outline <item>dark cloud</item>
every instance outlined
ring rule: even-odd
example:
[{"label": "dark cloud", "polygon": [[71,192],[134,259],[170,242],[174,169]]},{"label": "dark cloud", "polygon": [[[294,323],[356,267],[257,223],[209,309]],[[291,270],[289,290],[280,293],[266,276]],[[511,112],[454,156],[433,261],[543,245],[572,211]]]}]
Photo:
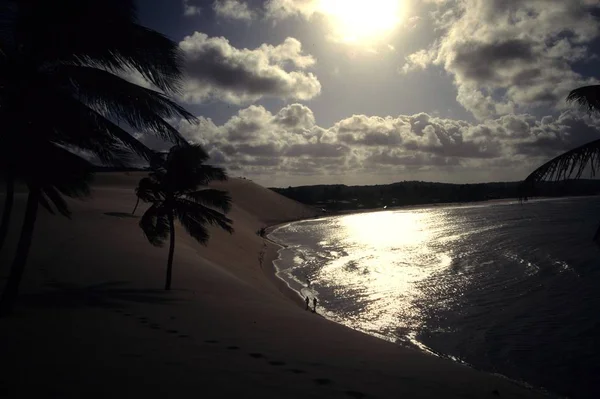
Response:
[{"label": "dark cloud", "polygon": [[[321,86],[316,76],[303,70],[316,62],[312,56],[302,54],[301,42],[292,38],[288,38],[278,46],[263,45],[253,50],[235,48],[223,37],[210,38],[204,33],[197,32],[185,38],[180,44],[187,57],[187,77],[184,87],[183,100],[192,103],[199,103],[213,98],[237,104],[255,101],[265,96],[292,99],[307,100],[320,94]],[[283,65],[293,65],[297,70],[288,72]]]},{"label": "dark cloud", "polygon": [[343,145],[339,145],[324,143],[309,143],[305,144],[295,144],[291,146],[282,154],[289,157],[295,157],[308,156],[318,158],[325,158],[332,157],[337,158],[343,156],[349,152],[349,148]]},{"label": "dark cloud", "polygon": [[569,91],[579,86],[594,83],[595,79],[585,78],[573,68],[576,63],[591,56],[589,47],[600,35],[599,25],[593,11],[598,6],[597,2],[588,0],[515,0],[493,1],[471,0],[450,0],[446,1],[432,1],[437,7],[431,15],[440,35],[429,48],[419,50],[406,57],[406,63],[400,70],[405,73],[424,68],[432,64],[439,65],[453,76],[457,92],[457,101],[478,119],[483,120],[504,115],[551,109],[561,112],[566,108],[564,100]]},{"label": "dark cloud", "polygon": [[[498,73],[504,68],[511,67],[515,67],[531,62],[534,58],[533,43],[517,39],[511,39],[503,42],[483,43],[474,41],[462,43],[456,46],[453,62],[453,69],[455,69],[467,78],[482,82],[498,80]],[[522,74],[524,72],[519,72],[518,75]]]}]

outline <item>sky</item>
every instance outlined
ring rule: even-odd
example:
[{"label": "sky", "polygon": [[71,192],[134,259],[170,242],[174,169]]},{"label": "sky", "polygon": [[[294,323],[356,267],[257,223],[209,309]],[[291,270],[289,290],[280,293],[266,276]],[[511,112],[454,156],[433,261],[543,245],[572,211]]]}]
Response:
[{"label": "sky", "polygon": [[[521,180],[541,164],[564,151],[600,138],[600,118],[564,101],[571,89],[600,82],[600,0],[175,0],[145,0],[139,2],[139,22],[176,40],[186,57],[184,82],[176,100],[200,119],[196,125],[176,120],[170,121],[189,141],[203,145],[211,157],[211,163],[225,167],[231,176],[243,176],[270,187],[322,184],[368,185],[410,180],[462,183]],[[143,140],[152,148],[163,149],[169,145],[143,135]],[[129,78],[144,85],[138,75]]]}]

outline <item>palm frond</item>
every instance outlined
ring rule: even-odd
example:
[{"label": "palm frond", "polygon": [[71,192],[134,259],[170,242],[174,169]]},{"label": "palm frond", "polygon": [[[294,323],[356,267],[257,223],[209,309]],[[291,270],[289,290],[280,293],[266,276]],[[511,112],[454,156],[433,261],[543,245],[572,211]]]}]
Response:
[{"label": "palm frond", "polygon": [[163,192],[162,188],[159,182],[149,177],[141,179],[138,185],[135,190],[136,194],[142,201],[147,202],[156,202],[164,200],[165,196]]},{"label": "palm frond", "polygon": [[169,223],[166,209],[161,205],[155,203],[144,213],[139,223],[140,226],[149,242],[154,246],[161,247],[168,236],[170,232]]},{"label": "palm frond", "polygon": [[207,230],[202,221],[197,219],[192,215],[188,213],[185,213],[178,216],[179,221],[187,232],[198,242],[204,245],[208,243],[210,236]]},{"label": "palm frond", "polygon": [[[17,166],[19,175],[27,182],[35,182],[35,184],[43,189],[53,187],[62,194],[71,197],[78,198],[87,197],[90,193],[89,185],[93,176],[93,169],[91,164],[82,158],[64,148],[49,142],[43,142],[31,147],[29,154],[32,158],[22,159],[19,160]],[[37,162],[30,162],[33,158]]]},{"label": "palm frond", "polygon": [[570,92],[567,98],[567,102],[576,103],[583,108],[587,109],[589,111],[595,111],[600,112],[600,85],[593,85],[581,87]]},{"label": "palm frond", "polygon": [[214,209],[221,210],[226,213],[230,211],[231,207],[231,196],[227,192],[219,190],[213,189],[204,189],[184,194],[185,198],[191,201]]},{"label": "palm frond", "polygon": [[208,185],[212,181],[226,181],[228,178],[226,171],[222,168],[209,165],[202,165],[196,169],[196,176],[198,177],[197,184],[204,186]]},{"label": "palm frond", "polygon": [[[81,65],[97,66],[114,71],[130,68],[136,69],[149,81],[164,91],[173,92],[179,90],[182,71],[182,53],[177,44],[160,33],[137,24],[135,4],[133,0],[61,0],[60,5],[44,0],[30,0],[18,3],[18,20],[16,36],[16,44],[40,64],[48,61],[75,62]],[[81,33],[91,31],[103,34],[87,35]]]},{"label": "palm frond", "polygon": [[100,66],[115,71],[126,71],[130,69],[137,70],[143,77],[161,90],[167,93],[180,93],[184,58],[182,51],[176,43],[160,33],[139,25],[132,25],[123,30],[118,36],[111,35],[114,42],[112,53],[106,53],[101,51],[89,52],[78,59],[83,65]]},{"label": "palm frond", "polygon": [[75,198],[82,198],[90,195],[90,189],[89,185],[93,176],[93,169],[91,164],[82,158],[64,148],[48,142],[38,143],[30,149],[31,157],[36,160],[35,164],[29,159],[20,159],[16,165],[19,177],[27,183],[41,188],[40,204],[54,215],[54,209],[67,218],[71,215],[67,202],[63,199],[63,195]]},{"label": "palm frond", "polygon": [[113,120],[124,121],[134,128],[144,131],[150,130],[162,138],[178,144],[187,143],[177,130],[164,120],[164,118],[182,118],[192,123],[197,122],[196,118],[182,107],[163,94],[153,90],[147,89],[129,82],[124,79],[109,72],[95,68],[72,65],[61,65],[53,76],[57,76],[59,82],[68,82],[74,86],[76,96],[86,104]]},{"label": "palm frond", "polygon": [[40,121],[40,129],[51,128],[53,133],[49,138],[60,144],[73,146],[87,150],[110,162],[117,160],[127,163],[129,159],[125,156],[127,152],[121,151],[125,148],[148,160],[153,156],[154,152],[122,128],[99,113],[67,95],[60,95],[48,92],[46,108]]},{"label": "palm frond", "polygon": [[594,177],[600,165],[600,140],[596,140],[571,150],[554,158],[538,168],[529,175],[519,187],[519,195],[524,198],[532,193],[536,183],[546,180],[555,181],[570,179],[579,179],[582,175],[588,166],[590,170],[590,176]]},{"label": "palm frond", "polygon": [[43,167],[42,170],[35,171],[35,179],[39,181],[43,191],[54,204],[59,212],[67,217],[69,213],[67,203],[60,197],[63,195],[74,198],[83,198],[90,195],[90,186],[93,176],[93,167],[89,162],[64,148],[49,143],[43,155],[38,160]]},{"label": "palm frond", "polygon": [[40,199],[39,202],[42,207],[47,210],[50,214],[55,215],[54,209],[53,208],[45,195],[42,192],[42,195],[40,195]]},{"label": "palm frond", "polygon": [[175,214],[180,221],[182,218],[191,217],[202,224],[208,224],[219,227],[232,234],[234,230],[231,225],[233,222],[223,214],[217,211],[192,201],[182,198],[175,198],[174,201]]},{"label": "palm frond", "polygon": [[191,144],[187,145],[176,145],[171,148],[167,157],[168,170],[175,174],[180,171],[192,170],[196,169],[208,160],[209,156],[201,146],[197,144]]},{"label": "palm frond", "polygon": [[204,186],[213,180],[226,180],[227,176],[223,169],[203,164],[209,157],[202,147],[196,144],[190,144],[183,146],[174,146],[170,150],[165,163],[167,174],[165,178],[171,191],[178,193],[188,192],[194,190],[199,186]]},{"label": "palm frond", "polygon": [[[52,203],[58,212],[62,215],[66,217],[71,217],[71,212],[66,202],[59,192],[54,187],[50,186],[51,187],[46,187],[42,189],[42,198],[47,197]],[[50,207],[49,203],[47,206]]]}]

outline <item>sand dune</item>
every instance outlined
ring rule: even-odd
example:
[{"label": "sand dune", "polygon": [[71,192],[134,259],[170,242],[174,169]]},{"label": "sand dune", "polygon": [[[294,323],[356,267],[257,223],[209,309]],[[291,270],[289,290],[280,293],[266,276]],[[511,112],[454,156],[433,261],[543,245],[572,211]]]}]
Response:
[{"label": "sand dune", "polygon": [[[207,248],[197,244],[178,227],[172,292],[162,291],[168,249],[150,247],[137,224],[139,219],[128,215],[135,203],[133,189],[141,174],[100,174],[92,198],[84,202],[71,201],[74,217],[70,220],[40,212],[19,309],[12,318],[0,320],[0,391],[3,397],[207,397],[305,398],[492,397],[515,398],[541,396],[510,381],[411,350],[356,332],[303,310],[297,300],[271,272],[276,247],[255,234],[259,227],[314,215],[314,211],[244,179],[233,179],[215,186],[230,191],[235,204],[230,215],[234,222],[234,235],[215,230]],[[25,196],[20,193],[9,242],[0,256],[0,278],[5,278],[18,232]]]}]

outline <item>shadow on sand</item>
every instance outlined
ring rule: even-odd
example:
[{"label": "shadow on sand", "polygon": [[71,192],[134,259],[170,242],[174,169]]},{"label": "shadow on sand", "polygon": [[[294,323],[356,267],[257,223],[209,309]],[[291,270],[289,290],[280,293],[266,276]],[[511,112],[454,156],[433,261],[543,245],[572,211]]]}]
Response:
[{"label": "shadow on sand", "polygon": [[26,306],[44,308],[76,308],[87,307],[120,308],[127,302],[159,304],[167,304],[179,302],[176,298],[169,296],[168,292],[158,289],[144,289],[122,288],[130,282],[120,281],[110,281],[87,286],[79,286],[74,284],[62,283],[57,283],[47,284],[52,289],[44,293],[23,295],[19,301]]},{"label": "shadow on sand", "polygon": [[104,214],[108,216],[116,217],[121,218],[138,218],[138,216],[134,215],[130,214],[132,213],[120,212],[105,212]]}]

